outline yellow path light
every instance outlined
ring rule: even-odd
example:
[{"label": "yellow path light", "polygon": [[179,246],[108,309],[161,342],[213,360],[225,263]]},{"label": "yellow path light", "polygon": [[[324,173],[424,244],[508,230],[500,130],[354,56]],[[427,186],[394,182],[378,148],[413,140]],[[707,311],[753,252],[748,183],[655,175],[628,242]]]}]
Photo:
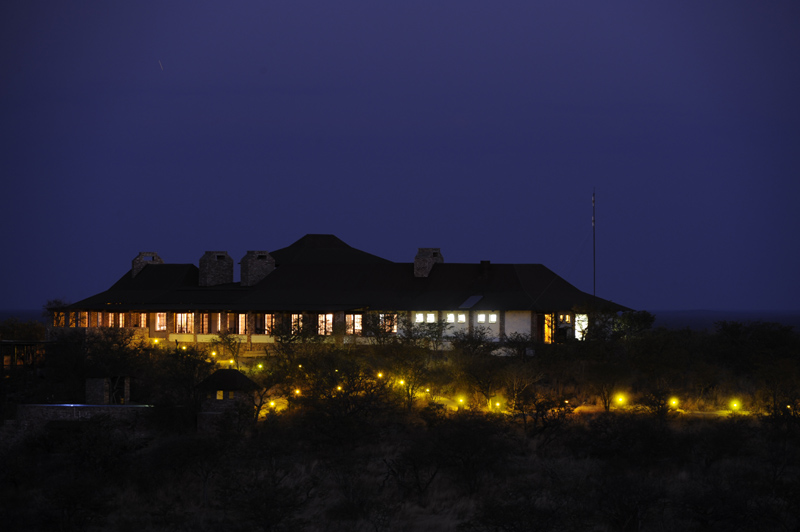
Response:
[{"label": "yellow path light", "polygon": [[404,385],[405,383],[405,381],[401,379],[399,382],[400,385]]},{"label": "yellow path light", "polygon": [[624,404],[625,400],[625,396],[621,394],[618,394],[615,398],[615,400],[616,404],[620,405]]},{"label": "yellow path light", "polygon": [[295,389],[294,393],[296,394],[294,395],[299,395],[301,393],[300,389]]},{"label": "yellow path light", "polygon": [[678,408],[677,407],[679,403],[678,399],[673,397],[674,398],[670,398],[669,403],[671,407],[676,408]]},{"label": "yellow path light", "polygon": [[735,399],[730,403],[731,410],[735,411],[740,409],[741,405],[739,401]]},{"label": "yellow path light", "polygon": [[378,378],[382,378],[383,376],[384,375],[380,372],[377,374]]}]

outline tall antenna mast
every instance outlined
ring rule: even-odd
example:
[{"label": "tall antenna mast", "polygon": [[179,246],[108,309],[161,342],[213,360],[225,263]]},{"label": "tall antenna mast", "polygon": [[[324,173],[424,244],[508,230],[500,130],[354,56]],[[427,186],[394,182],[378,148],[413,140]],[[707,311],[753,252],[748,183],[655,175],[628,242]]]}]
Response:
[{"label": "tall antenna mast", "polygon": [[597,298],[597,241],[595,237],[594,220],[595,215],[594,198],[594,189],[592,189],[592,295]]}]

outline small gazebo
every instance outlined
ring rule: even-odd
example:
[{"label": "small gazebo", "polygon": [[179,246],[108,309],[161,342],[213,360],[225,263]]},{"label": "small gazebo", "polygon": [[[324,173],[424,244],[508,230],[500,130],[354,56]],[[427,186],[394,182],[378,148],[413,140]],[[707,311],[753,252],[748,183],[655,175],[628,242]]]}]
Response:
[{"label": "small gazebo", "polygon": [[219,412],[235,408],[239,404],[253,404],[253,393],[260,389],[260,386],[236,369],[219,369],[199,384],[197,388],[202,394],[201,410],[208,412]]}]

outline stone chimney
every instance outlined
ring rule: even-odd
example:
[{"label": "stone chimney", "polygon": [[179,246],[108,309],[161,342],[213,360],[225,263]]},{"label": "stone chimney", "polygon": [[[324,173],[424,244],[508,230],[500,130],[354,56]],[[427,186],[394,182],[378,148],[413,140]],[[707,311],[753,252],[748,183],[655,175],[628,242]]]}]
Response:
[{"label": "stone chimney", "polygon": [[233,277],[234,261],[226,251],[206,251],[204,255],[200,258],[199,286],[212,286],[229,283],[233,283]]},{"label": "stone chimney", "polygon": [[148,264],[163,264],[163,260],[160,258],[156,252],[140,252],[137,257],[133,259],[132,264],[132,277],[136,277],[137,274]]},{"label": "stone chimney", "polygon": [[418,248],[418,252],[415,258],[414,265],[414,273],[415,277],[428,277],[429,274],[435,263],[444,263],[440,248]]},{"label": "stone chimney", "polygon": [[262,280],[275,269],[275,261],[267,251],[248,251],[242,259],[240,263],[241,267],[241,286],[251,286],[256,284]]}]

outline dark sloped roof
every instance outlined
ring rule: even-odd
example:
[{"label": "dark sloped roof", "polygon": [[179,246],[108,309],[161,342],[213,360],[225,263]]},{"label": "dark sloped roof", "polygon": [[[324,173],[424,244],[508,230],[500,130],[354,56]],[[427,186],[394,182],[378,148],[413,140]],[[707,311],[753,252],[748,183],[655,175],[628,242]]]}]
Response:
[{"label": "dark sloped roof", "polygon": [[203,381],[197,385],[197,389],[202,390],[248,391],[260,389],[260,386],[236,369],[219,369]]},{"label": "dark sloped roof", "polygon": [[70,305],[71,308],[86,309],[103,309],[111,307],[118,307],[122,309],[140,309],[144,310],[157,307],[175,291],[181,288],[197,287],[199,283],[199,269],[192,264],[148,264],[133,278],[130,270],[117,281],[109,290]]},{"label": "dark sloped roof", "polygon": [[334,235],[326,234],[307,234],[296,242],[284,248],[269,253],[275,259],[277,267],[288,264],[354,264],[387,263],[391,261],[351,247]]},{"label": "dark sloped roof", "polygon": [[414,277],[414,263],[395,263],[353,248],[332,235],[307,235],[290,246],[273,252],[278,267],[253,287],[232,283],[209,287],[199,287],[198,270],[194,265],[149,264],[134,278],[128,273],[107,291],[72,305],[81,309],[237,311],[277,312],[281,311],[392,310],[458,310],[466,301],[470,310],[528,310],[538,312],[566,311],[579,307],[621,311],[627,308],[583,292],[541,264],[458,264],[436,263],[427,277]]}]

